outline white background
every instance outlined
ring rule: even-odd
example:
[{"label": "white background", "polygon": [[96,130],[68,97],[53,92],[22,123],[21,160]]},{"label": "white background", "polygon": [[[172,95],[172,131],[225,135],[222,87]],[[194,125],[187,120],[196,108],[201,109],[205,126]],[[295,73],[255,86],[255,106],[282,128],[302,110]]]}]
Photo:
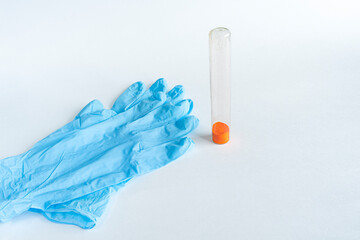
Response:
[{"label": "white background", "polygon": [[[360,238],[360,8],[357,0],[278,0],[230,1],[224,0],[190,1],[85,1],[0,1],[0,159],[24,152],[36,142],[71,120],[86,103],[96,98],[109,107],[120,93],[133,82],[141,80],[149,85],[159,77],[167,78],[170,87],[180,83],[186,87],[188,97],[194,99],[194,113],[200,120],[200,126],[191,136],[197,145],[192,151],[168,166],[131,182],[114,196],[99,224],[93,230],[83,230],[77,227],[52,223],[36,213],[26,213],[7,223],[0,224],[0,240],[85,239],[174,240],[191,239],[277,239],[336,239],[347,240]],[[233,82],[231,142],[219,147],[210,141],[210,109],[208,55],[208,31],[217,26],[227,26],[232,32],[232,78]]]}]

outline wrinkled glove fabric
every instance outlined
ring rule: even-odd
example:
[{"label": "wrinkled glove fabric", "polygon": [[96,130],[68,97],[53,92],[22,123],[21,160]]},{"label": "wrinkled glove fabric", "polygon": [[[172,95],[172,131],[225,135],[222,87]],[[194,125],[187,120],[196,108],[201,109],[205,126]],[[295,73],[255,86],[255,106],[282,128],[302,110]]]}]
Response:
[{"label": "wrinkled glove fabric", "polygon": [[111,193],[117,190],[134,177],[150,172],[163,166],[183,155],[192,146],[193,141],[186,136],[198,126],[198,119],[190,114],[192,110],[192,101],[188,99],[183,99],[183,86],[177,86],[166,93],[166,82],[162,79],[158,79],[147,91],[143,83],[138,82],[129,87],[115,102],[111,109],[104,109],[103,105],[97,99],[91,102],[81,110],[74,120],[37,143],[28,151],[20,155],[0,160],[0,222],[5,222],[28,210],[41,213],[50,220],[56,222],[76,225],[86,229],[94,227],[98,219],[102,215],[107,204]]}]

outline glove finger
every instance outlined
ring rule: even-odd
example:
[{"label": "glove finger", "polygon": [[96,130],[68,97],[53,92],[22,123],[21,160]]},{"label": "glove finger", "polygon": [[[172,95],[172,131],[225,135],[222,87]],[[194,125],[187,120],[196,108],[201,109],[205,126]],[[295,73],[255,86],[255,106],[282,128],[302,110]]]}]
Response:
[{"label": "glove finger", "polygon": [[89,114],[84,116],[84,119],[80,119],[83,123],[79,123],[82,129],[93,125],[95,130],[98,128],[104,128],[104,125],[94,126],[95,124],[101,121],[108,120],[103,124],[107,125],[106,129],[109,129],[121,126],[125,124],[136,120],[140,118],[162,105],[166,101],[166,97],[164,92],[166,83],[163,79],[159,79],[152,87],[141,96],[141,100],[138,99],[134,106],[131,107],[125,111],[121,112],[114,116],[115,111],[111,110],[107,110],[112,112],[107,113],[106,109],[98,114],[100,116],[93,116],[97,113],[90,115]]},{"label": "glove finger", "polygon": [[140,152],[136,157],[136,162],[137,166],[138,174],[141,175],[162,167],[175,160],[187,152],[191,147],[194,143],[190,138],[186,137],[179,140],[172,141],[167,143],[156,146],[146,150]]},{"label": "glove finger", "polygon": [[147,114],[152,112],[153,110],[158,108],[159,106],[163,105],[166,100],[166,98],[165,93],[161,92],[158,92],[140,102],[133,107],[124,112],[117,115],[110,119],[105,123],[103,124],[108,124],[109,127],[118,127],[132,122],[147,115]]},{"label": "glove finger", "polygon": [[174,122],[172,122],[164,126],[152,129],[146,132],[142,132],[137,136],[141,142],[143,148],[146,149],[156,145],[175,140],[184,137],[190,133],[198,127],[199,121],[195,116],[186,116]]},{"label": "glove finger", "polygon": [[[103,105],[99,101],[95,100],[88,104],[81,112],[80,122],[72,124],[71,128],[85,128],[98,123],[106,120],[112,117],[117,113],[121,113],[127,110],[131,106],[137,106],[131,111],[140,113],[141,112],[145,113],[149,112],[149,106],[151,110],[156,106],[158,106],[158,103],[152,103],[152,101],[163,97],[158,97],[158,93],[166,91],[166,83],[164,79],[158,79],[145,93],[145,87],[143,83],[139,82],[135,83],[128,88],[115,102],[111,110],[103,109]],[[183,94],[183,90],[181,86],[177,86],[168,93],[167,97],[173,101],[180,99]],[[136,119],[136,115],[134,115],[132,119]],[[129,122],[132,120],[128,118]],[[127,116],[131,116],[128,113]],[[98,109],[98,111],[94,110]]]},{"label": "glove finger", "polygon": [[167,102],[177,103],[178,102],[182,100],[183,100],[184,96],[184,90],[183,86],[179,85],[177,85],[167,93]]},{"label": "glove finger", "polygon": [[125,111],[127,106],[129,105],[139,98],[145,91],[145,85],[141,82],[136,82],[124,91],[124,93],[119,96],[115,102],[110,110],[104,109],[102,103],[97,100],[92,101],[86,106],[80,112],[75,118],[80,118],[80,122],[72,124],[72,129],[80,128],[84,128],[103,121],[108,119],[115,115],[114,113],[119,113]]},{"label": "glove finger", "polygon": [[75,129],[79,129],[79,128],[83,129],[89,127],[93,125],[104,121],[116,115],[116,112],[112,110],[108,109],[104,109],[104,110],[96,112],[90,113],[81,117],[78,120],[80,121],[76,122],[74,120],[74,123],[72,127]]},{"label": "glove finger", "polygon": [[[71,129],[79,128],[86,130],[80,134],[86,135],[88,136],[78,143],[77,147],[84,146],[91,143],[93,141],[100,141],[105,133],[113,131],[117,128],[130,123],[138,119],[143,117],[165,103],[166,97],[164,92],[158,92],[126,111],[119,114],[115,115],[116,113],[112,110],[104,110],[98,115],[95,114],[97,113],[85,115],[83,118],[79,118],[73,121],[60,130],[62,132],[69,131],[68,129],[73,128]],[[55,143],[59,140],[55,137],[52,136],[42,140],[42,143]],[[126,141],[128,139],[120,139],[116,136],[115,142],[122,140]],[[61,134],[57,134],[59,137],[64,136]],[[87,116],[92,116],[88,118]],[[127,133],[129,131],[124,131]]]},{"label": "glove finger", "polygon": [[164,78],[160,78],[151,85],[153,86],[150,86],[149,90],[153,92],[159,92],[157,91],[165,92],[167,87],[167,84]]},{"label": "glove finger", "polygon": [[[115,111],[117,113],[123,112],[132,104],[141,97],[141,99],[145,99],[146,97],[150,97],[154,92],[159,91],[165,91],[165,84],[163,79],[160,79],[154,83],[151,87],[151,92],[144,95],[145,89],[145,85],[141,82],[137,82],[133,84],[127,89],[126,89],[124,93],[119,96],[113,105],[111,110]],[[90,114],[94,114],[96,119],[98,115],[100,115],[104,108],[102,103],[98,100],[93,100],[84,107],[75,118],[79,118]],[[174,89],[168,94],[173,98],[180,96],[181,89]],[[104,115],[109,115],[106,111]],[[86,117],[92,117],[90,115]]]},{"label": "glove finger", "polygon": [[104,109],[102,104],[99,100],[95,99],[87,104],[76,116],[73,121],[70,122],[61,128],[47,136],[46,138],[40,141],[37,145],[40,143],[44,143],[54,139],[58,136],[60,136],[65,133],[69,132],[80,127],[79,120],[80,118],[92,113],[101,111]]},{"label": "glove finger", "polygon": [[[74,129],[77,128],[85,128],[106,120],[114,116],[114,113],[121,113],[131,106],[133,106],[130,112],[129,112],[123,116],[128,116],[122,121],[131,121],[147,113],[156,107],[161,105],[164,101],[163,100],[163,93],[166,88],[166,82],[162,79],[158,79],[145,93],[145,87],[143,83],[139,82],[135,83],[128,88],[116,101],[113,106],[111,110],[104,109],[98,112],[82,111],[84,113],[80,118],[80,122],[75,122],[66,127]],[[182,94],[183,90],[178,87],[169,92],[169,98],[175,100],[180,98]],[[97,102],[94,100],[89,106],[84,108],[85,110],[90,109],[95,109],[97,108],[93,108],[94,105],[99,107],[97,109],[100,109],[99,105],[100,103],[102,108],[101,102]],[[160,99],[160,102],[156,101]],[[85,114],[87,112],[89,114]]]},{"label": "glove finger", "polygon": [[104,109],[103,105],[99,100],[95,99],[89,103],[77,114],[75,118],[78,118],[87,114],[100,111]]},{"label": "glove finger", "polygon": [[127,127],[132,130],[131,134],[136,134],[139,132],[144,131],[155,128],[160,127],[172,121],[175,121],[191,113],[193,107],[193,103],[191,99],[187,99],[179,102],[175,104],[168,103],[152,111],[143,117],[138,119],[135,121],[128,124]]},{"label": "glove finger", "polygon": [[146,89],[145,85],[141,82],[137,82],[133,84],[120,95],[116,100],[113,105],[111,109],[116,112],[119,113],[124,111],[140,97],[143,95]]},{"label": "glove finger", "polygon": [[145,99],[147,99],[153,95],[159,92],[165,92],[167,87],[167,85],[166,81],[162,78],[160,78],[146,91],[134,101],[130,104],[126,106],[126,110],[131,108],[138,104]]},{"label": "glove finger", "polygon": [[57,139],[63,137],[65,133],[66,134],[74,130],[79,129],[83,129],[104,121],[116,115],[116,114],[117,113],[112,110],[107,109],[103,109],[103,110],[92,112],[86,113],[88,114],[79,115],[72,121],[56,131],[52,133],[34,145],[34,147],[40,146],[45,144],[48,145],[52,143],[55,143],[59,140]]},{"label": "glove finger", "polygon": [[[141,82],[137,82],[133,84],[120,95],[116,100],[111,109],[116,112],[119,113],[124,111],[131,106],[132,106],[144,99],[151,96],[155,92],[161,91],[164,92],[166,88],[166,83],[164,79],[159,79],[149,89],[145,95],[145,89],[146,89],[145,85]],[[79,113],[76,117],[83,116],[87,114],[97,112],[103,110],[103,104],[98,100],[93,100],[84,107]],[[169,93],[170,97],[173,98],[178,97],[181,93],[183,89],[174,88]]]},{"label": "glove finger", "polygon": [[[164,79],[159,79],[144,93],[145,89],[144,84],[140,82],[135,83],[128,88],[115,102],[111,110],[105,109],[103,108],[103,104],[98,100],[94,100],[87,104],[79,113],[72,122],[70,122],[41,141],[41,143],[47,142],[51,140],[56,140],[56,136],[61,136],[66,133],[76,129],[89,127],[96,124],[104,121],[114,116],[114,112],[120,113],[126,110],[131,105],[133,108],[130,112],[125,115],[128,117],[118,117],[123,119],[120,124],[125,124],[126,119],[130,120],[134,120],[144,115],[162,104],[164,101],[151,103],[152,100],[157,98],[155,95],[159,92],[164,92],[166,88],[166,83]],[[183,86],[176,86],[166,94],[166,101],[169,102],[176,103],[182,100],[184,96],[184,91]]]}]

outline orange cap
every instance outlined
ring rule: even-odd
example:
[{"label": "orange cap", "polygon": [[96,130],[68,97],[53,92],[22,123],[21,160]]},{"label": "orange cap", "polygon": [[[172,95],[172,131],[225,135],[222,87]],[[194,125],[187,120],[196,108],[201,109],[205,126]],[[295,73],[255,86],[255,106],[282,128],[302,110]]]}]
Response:
[{"label": "orange cap", "polygon": [[214,143],[219,144],[224,144],[228,142],[229,140],[229,126],[226,124],[221,122],[217,122],[213,124],[212,131],[212,139]]}]

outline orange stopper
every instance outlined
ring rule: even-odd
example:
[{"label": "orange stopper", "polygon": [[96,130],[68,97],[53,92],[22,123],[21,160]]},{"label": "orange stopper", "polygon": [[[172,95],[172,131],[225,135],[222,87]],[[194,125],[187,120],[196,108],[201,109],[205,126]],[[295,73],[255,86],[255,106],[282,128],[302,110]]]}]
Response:
[{"label": "orange stopper", "polygon": [[224,144],[228,142],[229,140],[229,126],[226,124],[221,122],[217,122],[213,124],[212,131],[212,139],[214,143],[219,144]]}]

